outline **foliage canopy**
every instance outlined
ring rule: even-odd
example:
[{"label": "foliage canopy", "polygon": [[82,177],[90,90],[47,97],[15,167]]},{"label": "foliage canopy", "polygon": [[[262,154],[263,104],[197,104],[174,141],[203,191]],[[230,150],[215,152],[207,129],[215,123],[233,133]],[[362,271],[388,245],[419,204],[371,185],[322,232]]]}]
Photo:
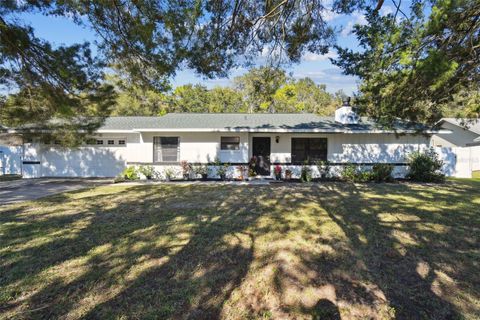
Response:
[{"label": "foliage canopy", "polygon": [[458,104],[452,105],[451,101],[463,99],[457,94],[467,95],[463,115],[477,117],[480,110],[480,100],[478,96],[480,85],[480,2],[475,0],[440,0],[434,2],[429,15],[425,15],[425,7],[430,1],[414,1],[409,16],[399,9],[393,13],[383,16],[376,10],[366,9],[367,25],[356,25],[354,31],[363,50],[359,51],[337,47],[339,58],[333,61],[348,74],[357,76],[362,79],[360,87],[359,103],[365,113],[386,124],[391,123],[397,118],[433,124],[440,119],[448,108],[456,108]]}]

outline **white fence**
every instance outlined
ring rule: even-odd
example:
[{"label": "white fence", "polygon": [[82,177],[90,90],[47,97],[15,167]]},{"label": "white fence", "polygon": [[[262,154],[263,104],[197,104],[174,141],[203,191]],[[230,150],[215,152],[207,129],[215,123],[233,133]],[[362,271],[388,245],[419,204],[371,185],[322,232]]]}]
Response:
[{"label": "white fence", "polygon": [[17,174],[22,175],[22,158],[23,148],[20,146],[0,146],[0,175],[9,174]]},{"label": "white fence", "polygon": [[473,147],[467,147],[445,148],[435,148],[435,150],[439,155],[440,159],[444,160],[444,173],[448,176],[462,178],[471,178],[473,171],[480,171],[480,146],[475,146]]}]

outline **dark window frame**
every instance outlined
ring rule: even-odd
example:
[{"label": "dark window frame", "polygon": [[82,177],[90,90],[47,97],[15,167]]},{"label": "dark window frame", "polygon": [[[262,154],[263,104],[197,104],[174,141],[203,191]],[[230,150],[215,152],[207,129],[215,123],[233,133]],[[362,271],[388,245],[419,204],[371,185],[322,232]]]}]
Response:
[{"label": "dark window frame", "polygon": [[[220,139],[220,150],[225,151],[236,151],[240,150],[240,137],[238,136],[221,136]],[[223,141],[226,140],[229,139],[232,141]]]},{"label": "dark window frame", "polygon": [[126,140],[124,139],[119,139],[118,141],[118,145],[126,145]]},{"label": "dark window frame", "polygon": [[115,145],[115,140],[113,139],[107,139],[107,145]]},{"label": "dark window frame", "polygon": [[295,137],[291,139],[291,162],[294,164],[302,164],[306,162],[312,164],[317,161],[326,161],[328,157],[328,138],[305,138]]},{"label": "dark window frame", "polygon": [[[175,163],[179,162],[180,156],[180,137],[176,136],[154,136],[153,139],[153,163]],[[175,154],[175,158],[168,159],[168,157],[173,157],[173,154]],[[173,139],[176,139],[176,143],[173,143]],[[175,145],[176,144],[176,147],[171,147]]]}]

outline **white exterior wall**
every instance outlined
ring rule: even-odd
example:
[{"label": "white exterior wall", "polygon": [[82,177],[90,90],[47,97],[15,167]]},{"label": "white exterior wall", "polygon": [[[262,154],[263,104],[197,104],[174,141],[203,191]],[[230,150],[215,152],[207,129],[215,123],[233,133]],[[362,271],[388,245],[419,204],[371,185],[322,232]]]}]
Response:
[{"label": "white exterior wall", "polygon": [[[248,133],[216,133],[194,132],[190,133],[180,132],[164,132],[158,133],[148,132],[144,132],[132,143],[128,142],[128,154],[127,161],[130,163],[153,163],[153,137],[157,136],[168,137],[179,137],[180,141],[180,161],[184,160],[193,163],[209,163],[213,162],[217,156],[221,162],[237,163],[244,162],[248,162]],[[223,136],[236,136],[240,137],[240,150],[220,150],[220,138]]]},{"label": "white exterior wall", "polygon": [[[421,135],[411,135],[397,136],[394,134],[251,134],[249,142],[251,143],[253,137],[271,137],[271,159],[272,163],[278,162],[283,163],[287,163],[291,162],[291,139],[296,137],[303,138],[312,137],[328,139],[328,152],[327,156],[329,161],[333,162],[350,163],[348,162],[361,163],[374,163],[378,162],[395,163],[401,163],[406,162],[406,156],[413,151],[426,149],[429,144],[429,138]],[[279,136],[279,143],[275,142],[275,136]]]},{"label": "white exterior wall", "polygon": [[[428,147],[429,138],[419,135],[396,136],[392,134],[303,134],[281,133],[234,133],[200,132],[144,132],[123,134],[105,133],[97,136],[105,139],[112,138],[127,140],[126,146],[87,146],[74,149],[67,149],[52,145],[25,144],[24,161],[37,162],[41,164],[31,164],[23,165],[24,176],[29,177],[61,176],[80,177],[112,177],[117,175],[128,165],[153,164],[153,136],[174,136],[180,138],[180,161],[185,160],[191,163],[211,163],[218,157],[221,162],[236,163],[247,163],[252,155],[251,143],[253,137],[271,137],[271,163],[291,163],[291,138],[296,137],[323,137],[328,139],[328,160],[332,162],[347,163],[373,163],[377,162],[396,163],[406,163],[406,156],[412,151]],[[221,136],[240,136],[240,150],[230,151],[220,150],[220,140]],[[166,166],[177,167],[166,163]],[[278,135],[279,143],[275,142]],[[154,166],[162,167],[161,163]]]},{"label": "white exterior wall", "polygon": [[[392,134],[302,134],[280,133],[213,133],[197,132],[187,133],[163,132],[159,133],[149,132],[144,132],[128,139],[126,159],[128,163],[153,163],[153,137],[157,136],[170,137],[180,137],[180,160],[185,160],[192,163],[211,163],[218,157],[221,162],[238,163],[247,163],[252,155],[252,137],[271,137],[271,163],[291,163],[291,138],[296,137],[322,137],[328,139],[328,160],[334,162],[374,163],[378,162],[401,163],[406,161],[406,155],[413,151],[427,148],[429,144],[429,138],[421,135],[412,135],[396,136]],[[220,140],[222,136],[240,136],[240,150],[229,151],[220,149]],[[275,142],[278,135],[279,143]]]},{"label": "white exterior wall", "polygon": [[[247,163],[252,155],[252,148],[248,147],[252,145],[253,137],[271,137],[271,163],[291,163],[291,139],[297,137],[322,137],[328,139],[328,160],[332,162],[345,163],[374,163],[378,162],[391,163],[405,163],[407,155],[413,151],[426,149],[429,145],[429,138],[421,135],[411,135],[397,136],[393,134],[300,134],[278,133],[167,133],[146,133],[142,134],[144,141],[141,153],[144,157],[138,164],[153,162],[153,136],[174,136],[180,138],[180,160],[185,160],[192,163],[211,163],[217,156],[221,162],[238,163]],[[240,136],[240,151],[220,151],[220,136]],[[173,171],[177,177],[181,177],[181,169],[179,165],[165,164],[154,164],[155,169],[163,176],[165,168]],[[403,177],[406,172],[406,166],[396,166],[393,173],[395,177]],[[301,166],[288,165],[284,169],[288,168],[292,170],[294,177],[299,177]],[[227,175],[233,178],[238,176],[239,172],[235,167],[231,167]],[[316,166],[311,166],[313,177],[319,176]],[[337,172],[341,170],[342,166],[333,166],[331,172]],[[211,167],[210,177],[216,177],[215,168]],[[273,177],[273,164],[270,172]],[[278,143],[275,141],[278,135]]]}]

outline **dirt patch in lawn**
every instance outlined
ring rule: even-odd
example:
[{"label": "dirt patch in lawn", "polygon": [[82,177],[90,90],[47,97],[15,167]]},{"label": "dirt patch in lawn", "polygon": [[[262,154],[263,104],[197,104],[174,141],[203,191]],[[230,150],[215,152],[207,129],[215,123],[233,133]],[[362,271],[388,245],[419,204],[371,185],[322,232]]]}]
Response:
[{"label": "dirt patch in lawn", "polygon": [[480,185],[479,181],[459,180],[435,187],[411,184],[354,184],[336,183],[257,186],[192,185],[109,186],[63,194],[35,201],[0,208],[0,318],[77,318],[246,319],[475,319],[480,317],[480,248]]}]

